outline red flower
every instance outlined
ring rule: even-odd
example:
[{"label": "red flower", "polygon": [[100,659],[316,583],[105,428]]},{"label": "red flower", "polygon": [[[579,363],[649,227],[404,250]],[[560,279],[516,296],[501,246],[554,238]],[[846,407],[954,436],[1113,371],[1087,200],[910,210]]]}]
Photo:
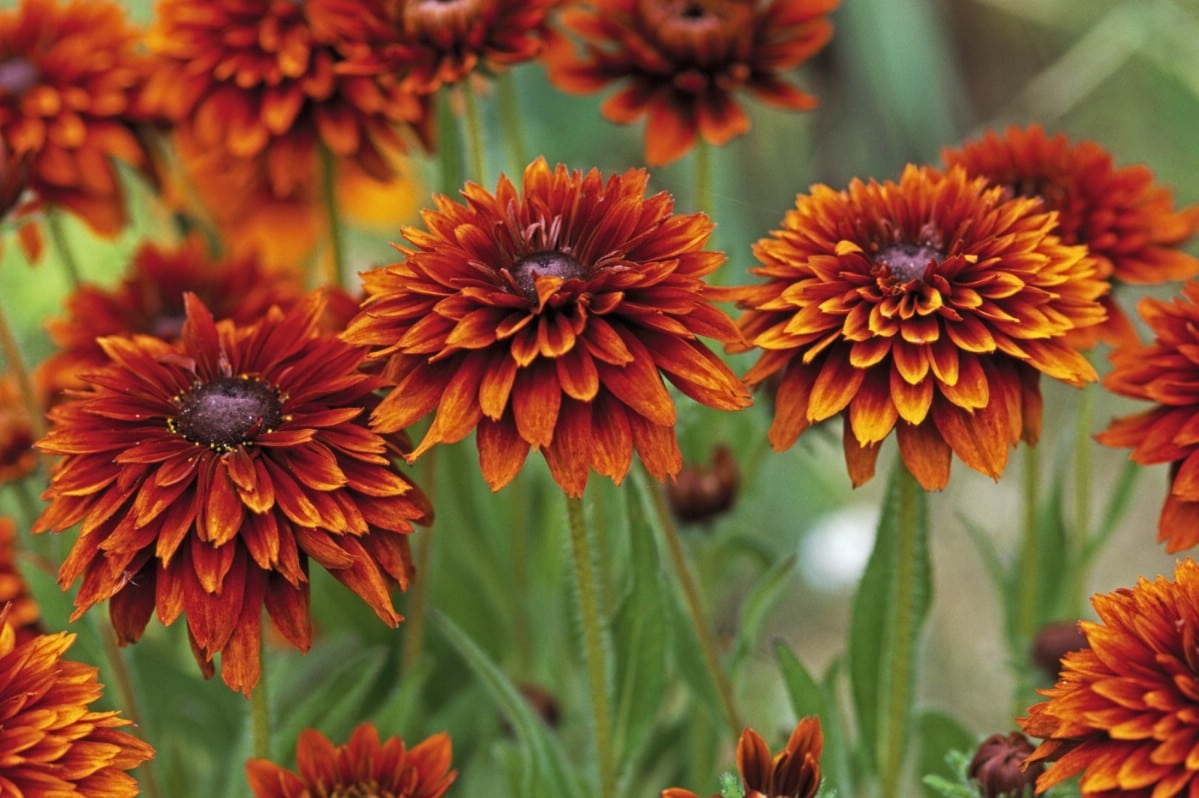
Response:
[{"label": "red flower", "polygon": [[[1190,278],[1199,273],[1199,259],[1179,249],[1199,228],[1199,206],[1175,211],[1171,191],[1154,183],[1152,172],[1143,165],[1115,168],[1112,157],[1100,144],[1090,141],[1071,143],[1063,133],[1050,138],[1038,124],[1025,129],[1010,126],[1001,137],[992,132],[955,150],[945,150],[942,157],[948,165],[961,164],[971,176],[983,176],[1017,195],[1041,198],[1047,209],[1058,212],[1058,234],[1066,244],[1084,244],[1101,265],[1100,277],[1124,283],[1146,285]],[[1093,328],[1077,341],[1080,346],[1094,345],[1100,333],[1113,344],[1136,344],[1136,330],[1110,295],[1102,300],[1110,318],[1103,326]]]},{"label": "red flower", "polygon": [[383,376],[396,385],[371,416],[374,427],[385,432],[401,429],[436,410],[434,421],[410,460],[437,443],[461,440],[475,428],[483,475],[496,491],[515,477],[532,445],[543,451],[554,479],[572,496],[582,495],[590,467],[618,482],[626,475],[635,448],[650,472],[661,479],[678,472],[682,462],[674,432],[675,408],[660,371],[683,393],[709,406],[737,410],[750,402],[745,387],[698,336],[729,342],[739,338],[730,320],[710,303],[702,278],[722,264],[723,255],[702,249],[712,227],[703,215],[673,216],[671,198],[664,193],[645,198],[647,174],[639,169],[604,180],[596,169],[584,174],[537,160],[526,169],[521,193],[504,177],[494,196],[471,182],[464,190],[465,206],[438,196],[436,210],[424,213],[426,230],[405,229],[404,261],[363,275],[367,300],[345,334],[346,340],[373,347],[368,359],[383,363]]},{"label": "red flower", "polygon": [[355,729],[348,744],[334,747],[328,739],[314,729],[306,729],[300,736],[297,746],[298,774],[264,759],[249,760],[246,767],[251,789],[256,798],[309,798],[313,796],[379,796],[383,798],[440,798],[456,778],[456,771],[450,770],[451,742],[445,733],[430,737],[408,750],[401,738],[393,737],[381,744],[378,733],[372,723],[362,723]]},{"label": "red flower", "polygon": [[388,592],[395,584],[405,588],[411,571],[407,534],[432,515],[421,491],[393,470],[389,456],[399,450],[364,426],[379,380],[360,371],[363,352],[320,330],[321,302],[316,298],[285,314],[275,309],[251,327],[213,321],[208,309],[190,294],[181,339],[176,345],[146,336],[104,338],[102,344],[112,364],[89,374],[90,388],[50,411],[53,427],[40,448],[60,457],[45,495],[49,502],[34,531],[61,530],[82,522],[80,534],[58,576],[64,588],[82,576],[74,617],[107,598],[114,627],[122,643],[137,641],[154,610],[164,625],[185,614],[194,654],[208,676],[216,653],[222,653],[222,678],[232,687],[248,693],[259,680],[260,617],[264,606],[277,629],[296,647],[306,651],[310,640],[308,564],[311,558],[364,599],[388,625],[399,623]]},{"label": "red flower", "polygon": [[[800,720],[783,750],[772,757],[766,743],[754,729],[746,728],[741,735],[737,749],[737,760],[747,798],[814,798],[819,789],[821,780],[820,761],[823,745],[823,737],[819,719],[815,717],[808,717]],[[679,788],[669,788],[661,792],[661,798],[698,798],[694,792]]]},{"label": "red flower", "polygon": [[782,228],[754,246],[766,283],[730,292],[747,311],[739,323],[748,341],[765,351],[745,377],[753,385],[781,372],[769,440],[777,450],[788,448],[812,424],[844,414],[844,457],[855,486],[871,478],[881,442],[894,430],[905,465],[925,489],[941,489],[948,481],[952,453],[980,472],[998,479],[1006,464],[1009,449],[1022,439],[1033,444],[1039,435],[1041,408],[1038,380],[1041,373],[1078,385],[1097,376],[1088,362],[1062,339],[1068,332],[1102,322],[1104,312],[1096,300],[1108,289],[1082,246],[1066,246],[1051,233],[1057,220],[1030,198],[1006,199],[983,178],[969,179],[959,167],[948,173],[908,166],[898,183],[853,181],[846,192],[816,185],[785,217]]},{"label": "red flower", "polygon": [[555,45],[546,55],[552,81],[567,92],[592,93],[615,81],[626,84],[603,104],[602,115],[616,123],[633,123],[648,114],[645,157],[649,165],[667,164],[688,152],[699,138],[718,146],[748,131],[751,122],[733,96],[742,89],[770,105],[796,110],[813,109],[817,100],[785,80],[781,74],[807,61],[831,39],[832,27],[826,17],[838,4],[838,0],[768,0],[759,3],[734,0],[598,0],[570,5],[563,13],[563,20],[584,42],[587,54],[580,59],[567,45]]}]

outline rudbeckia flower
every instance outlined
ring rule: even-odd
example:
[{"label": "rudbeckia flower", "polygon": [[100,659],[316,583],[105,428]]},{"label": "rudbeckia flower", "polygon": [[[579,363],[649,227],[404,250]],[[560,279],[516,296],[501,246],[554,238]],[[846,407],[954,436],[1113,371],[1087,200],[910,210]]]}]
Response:
[{"label": "rudbeckia flower", "polygon": [[[971,176],[984,176],[1016,195],[1040,198],[1046,209],[1058,212],[1057,235],[1067,244],[1084,244],[1101,267],[1100,276],[1116,283],[1147,285],[1186,279],[1199,274],[1199,259],[1179,249],[1199,228],[1199,206],[1175,210],[1171,190],[1155,183],[1151,170],[1143,165],[1116,168],[1111,153],[1094,141],[1070,142],[1063,133],[1049,137],[1041,126],[1034,124],[1025,129],[1011,126],[1000,136],[993,131],[956,149],[945,149],[942,158],[949,165],[962,165]],[[1113,344],[1137,344],[1136,330],[1110,294],[1101,300],[1110,316],[1105,324],[1092,328],[1076,341],[1079,346],[1093,346],[1101,336]]]},{"label": "rudbeckia flower", "polygon": [[563,24],[578,35],[585,47],[585,55],[578,57],[567,43],[555,44],[546,55],[550,78],[560,88],[571,93],[593,93],[614,82],[622,85],[601,107],[605,118],[624,125],[647,117],[645,156],[649,165],[667,164],[688,152],[698,139],[719,146],[748,131],[751,122],[734,95],[743,91],[772,106],[803,111],[816,106],[816,99],[786,80],[785,73],[808,60],[830,40],[833,28],[827,17],[840,0],[769,0],[760,3],[741,0],[596,0],[569,5],[562,13]]},{"label": "rudbeckia flower", "polygon": [[438,443],[459,441],[474,430],[483,474],[495,491],[515,477],[531,446],[543,451],[554,479],[570,496],[582,495],[590,468],[619,482],[627,472],[635,449],[650,472],[661,480],[678,472],[682,464],[675,433],[675,407],[662,375],[690,398],[718,409],[738,409],[749,404],[748,392],[726,365],[700,341],[700,335],[724,342],[739,339],[734,324],[709,302],[703,278],[721,265],[724,255],[702,249],[713,227],[704,215],[675,216],[669,194],[645,196],[648,174],[638,169],[604,179],[598,171],[573,172],[539,158],[526,168],[521,191],[503,176],[494,195],[470,182],[463,191],[464,205],[438,196],[436,209],[424,212],[425,229],[405,228],[404,261],[363,274],[366,301],[344,338],[372,348],[368,360],[382,364],[382,374],[394,387],[372,415],[372,426],[384,433],[400,429],[435,411],[433,422],[411,459]]},{"label": "rudbeckia flower", "polygon": [[297,746],[297,773],[264,759],[249,760],[246,767],[251,789],[256,798],[308,798],[312,796],[380,796],[384,798],[441,798],[455,780],[457,773],[450,769],[451,741],[447,734],[437,734],[409,749],[398,736],[381,743],[374,724],[364,722],[356,728],[347,744],[335,746],[323,735],[314,729],[307,729],[300,735]]},{"label": "rudbeckia flower", "polygon": [[[764,739],[753,728],[746,728],[738,741],[737,760],[746,798],[814,798],[819,789],[821,781],[820,759],[823,747],[823,735],[818,717],[808,717],[800,720],[784,748],[772,757]],[[661,792],[661,798],[699,798],[694,792],[679,788],[669,788]]]},{"label": "rudbeckia flower", "polygon": [[80,524],[79,534],[58,575],[63,588],[82,578],[74,617],[105,598],[120,642],[136,642],[154,612],[165,626],[185,615],[194,655],[208,677],[219,652],[224,682],[248,694],[259,679],[260,623],[263,607],[282,636],[302,651],[310,644],[308,564],[317,562],[369,604],[384,622],[394,627],[401,619],[391,602],[390,589],[406,586],[411,569],[407,537],[413,524],[430,520],[432,511],[420,490],[393,469],[391,457],[404,442],[385,439],[367,430],[365,417],[373,406],[379,381],[359,370],[364,352],[319,329],[323,304],[315,297],[286,313],[274,309],[252,326],[216,321],[198,299],[189,294],[181,339],[176,344],[145,336],[102,338],[111,365],[87,373],[89,388],[50,410],[51,430],[39,447],[58,457],[35,531],[62,530]]},{"label": "rudbeckia flower", "polygon": [[1027,762],[1049,764],[1035,784],[1039,793],[1081,772],[1080,786],[1082,798],[1158,798],[1193,795],[1199,787],[1199,766],[1192,752],[1199,732],[1199,652],[1195,636],[1199,623],[1199,565],[1188,558],[1176,564],[1173,581],[1159,575],[1153,582],[1142,577],[1134,587],[1092,597],[1099,622],[1081,622],[1090,647],[1066,653],[1056,686],[1042,692],[1047,699],[1031,707],[1019,723],[1030,736],[1043,739]]},{"label": "rudbeckia flower", "polygon": [[76,637],[72,634],[38,635],[19,643],[10,622],[8,610],[0,613],[0,738],[0,794],[8,796],[40,796],[132,798],[140,793],[135,779],[127,772],[154,756],[150,745],[119,729],[130,723],[114,711],[95,711],[89,707],[102,696],[96,668],[62,658]]},{"label": "rudbeckia flower", "polygon": [[979,472],[998,479],[1011,449],[1021,440],[1036,442],[1041,420],[1040,374],[1076,385],[1098,378],[1090,364],[1062,338],[1071,331],[1100,323],[1105,317],[1098,299],[1109,288],[1083,246],[1067,246],[1052,233],[1057,219],[1032,198],[1006,198],[1002,190],[957,168],[945,173],[909,165],[898,182],[853,181],[845,192],[819,185],[800,197],[777,231],[753,247],[761,266],[752,270],[767,282],[731,292],[746,311],[739,323],[748,342],[764,351],[745,378],[752,385],[780,373],[769,437],[774,449],[785,450],[812,424],[843,414],[845,459],[852,482],[859,486],[871,477],[881,442],[895,431],[904,464],[926,490],[941,489],[948,481],[952,453]]}]

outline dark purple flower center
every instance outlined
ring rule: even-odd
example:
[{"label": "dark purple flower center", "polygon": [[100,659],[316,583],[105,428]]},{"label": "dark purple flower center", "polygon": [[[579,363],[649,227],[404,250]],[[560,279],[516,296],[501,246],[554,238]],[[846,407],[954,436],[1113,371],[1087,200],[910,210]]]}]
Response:
[{"label": "dark purple flower center", "polygon": [[930,263],[935,267],[945,258],[944,253],[937,249],[926,245],[918,245],[903,243],[896,243],[881,250],[875,257],[876,262],[887,267],[891,275],[897,282],[904,283],[923,278]]},{"label": "dark purple flower center", "polygon": [[284,419],[282,408],[282,399],[277,389],[263,381],[249,377],[222,377],[210,382],[197,384],[177,398],[179,413],[168,423],[171,430],[191,441],[224,452],[250,442],[256,436],[276,429]]},{"label": "dark purple flower center", "polygon": [[510,271],[516,284],[524,295],[533,301],[537,302],[536,278],[540,276],[557,277],[564,279],[580,279],[586,276],[586,268],[574,257],[568,253],[556,250],[534,253],[523,257],[512,266]]},{"label": "dark purple flower center", "polygon": [[20,56],[15,56],[0,62],[0,94],[15,96],[21,96],[36,84],[38,77],[37,67],[27,58]]}]

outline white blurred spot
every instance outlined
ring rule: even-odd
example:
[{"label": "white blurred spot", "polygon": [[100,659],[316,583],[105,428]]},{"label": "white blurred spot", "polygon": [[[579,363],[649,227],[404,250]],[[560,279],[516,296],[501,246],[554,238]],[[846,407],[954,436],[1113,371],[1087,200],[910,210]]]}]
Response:
[{"label": "white blurred spot", "polygon": [[805,580],[818,589],[830,592],[838,592],[855,587],[868,561],[873,545],[879,517],[879,507],[859,503],[822,516],[800,540],[798,566]]}]

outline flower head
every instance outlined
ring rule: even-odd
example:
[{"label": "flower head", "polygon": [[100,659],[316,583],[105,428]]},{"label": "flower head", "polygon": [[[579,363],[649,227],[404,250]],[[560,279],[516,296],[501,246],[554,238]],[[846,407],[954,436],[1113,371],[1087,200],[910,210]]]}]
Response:
[{"label": "flower head", "polygon": [[1150,344],[1121,347],[1110,355],[1114,368],[1103,380],[1104,387],[1116,394],[1155,403],[1152,408],[1115,419],[1095,438],[1107,446],[1131,448],[1130,458],[1141,465],[1171,463],[1170,487],[1158,520],[1158,538],[1173,552],[1199,545],[1199,440],[1192,431],[1199,422],[1199,375],[1195,345],[1199,340],[1199,282],[1191,281],[1183,286],[1181,295],[1168,302],[1146,296],[1138,306],[1139,313],[1153,332],[1154,340]]},{"label": "flower head", "polygon": [[382,798],[440,798],[455,780],[457,771],[450,770],[451,742],[445,733],[432,736],[412,748],[406,748],[402,739],[394,736],[381,744],[377,729],[370,723],[362,723],[355,729],[348,744],[335,746],[322,734],[311,728],[301,733],[297,746],[298,774],[264,759],[249,760],[246,767],[251,789],[256,798],[307,798],[311,796],[378,796]]},{"label": "flower head", "polygon": [[572,172],[539,159],[527,167],[521,192],[504,176],[494,196],[472,182],[464,190],[465,205],[438,196],[436,210],[424,212],[425,230],[407,228],[403,262],[364,273],[366,301],[344,336],[348,341],[373,347],[368,359],[383,362],[383,376],[396,386],[373,413],[372,425],[383,432],[401,429],[436,410],[434,420],[412,458],[438,443],[458,441],[476,429],[482,471],[496,491],[515,476],[532,446],[543,451],[554,479],[572,496],[582,495],[590,467],[618,482],[626,475],[635,449],[651,473],[661,479],[678,471],[682,462],[674,432],[675,408],[661,373],[689,397],[715,408],[738,409],[749,403],[747,389],[698,336],[729,342],[738,338],[733,322],[709,303],[703,277],[721,265],[723,255],[702,249],[712,226],[703,215],[675,216],[667,193],[644,197],[648,175],[639,169],[604,180],[598,171]]},{"label": "flower head", "polygon": [[75,617],[105,598],[120,641],[137,641],[154,610],[164,625],[185,614],[193,651],[206,675],[212,675],[214,655],[221,653],[222,677],[230,686],[248,693],[259,679],[260,618],[264,605],[276,628],[296,647],[306,651],[310,641],[308,566],[313,560],[365,600],[392,627],[401,619],[392,606],[390,588],[406,586],[411,568],[407,538],[413,523],[428,522],[432,512],[420,490],[394,471],[390,458],[403,442],[386,440],[367,429],[365,419],[380,381],[358,370],[364,353],[320,329],[321,303],[317,295],[286,313],[274,309],[253,326],[216,321],[195,295],[188,295],[181,339],[176,344],[145,336],[103,338],[110,365],[88,373],[89,389],[50,410],[52,428],[40,447],[59,456],[35,531],[66,529],[82,521],[79,536],[58,575],[64,588],[82,577]]},{"label": "flower head", "polygon": [[102,690],[94,667],[62,658],[76,636],[66,633],[39,635],[18,643],[6,611],[0,613],[0,725],[4,732],[0,736],[0,794],[19,796],[51,795],[73,798],[96,796],[131,798],[139,794],[137,783],[127,772],[154,756],[150,745],[118,729],[129,724],[114,711],[94,711],[88,707],[100,698]]},{"label": "flower head", "polygon": [[713,448],[710,461],[707,465],[685,464],[674,481],[666,484],[665,490],[673,514],[681,523],[698,523],[711,521],[729,510],[735,500],[740,484],[740,474],[736,458],[728,444],[720,443]]},{"label": "flower head", "polygon": [[1029,735],[1043,739],[1028,761],[1052,763],[1036,783],[1039,793],[1081,771],[1081,788],[1084,798],[1175,796],[1194,794],[1199,782],[1199,767],[1192,752],[1199,727],[1199,647],[1195,644],[1199,623],[1199,566],[1189,558],[1176,564],[1173,582],[1159,575],[1154,582],[1141,578],[1135,587],[1091,598],[1100,622],[1082,622],[1090,647],[1065,654],[1058,684],[1042,693],[1048,699],[1031,707],[1020,724]]},{"label": "flower head", "polygon": [[[737,749],[737,761],[747,798],[814,798],[819,789],[821,780],[820,759],[823,747],[823,736],[819,718],[806,716],[797,724],[784,748],[772,757],[764,739],[753,728],[746,728],[741,735]],[[661,798],[698,798],[695,793],[679,788],[669,788],[661,792]]]},{"label": "flower head", "polygon": [[777,450],[788,448],[810,425],[844,413],[844,451],[851,479],[856,486],[871,478],[881,442],[894,430],[905,465],[927,490],[947,484],[952,453],[976,470],[996,478],[1004,470],[1010,446],[1038,438],[1041,412],[1040,373],[1077,385],[1097,378],[1093,368],[1061,338],[1072,330],[1102,322],[1103,311],[1097,300],[1107,288],[1082,246],[1065,246],[1052,232],[1056,219],[1028,198],[1005,199],[1001,190],[956,168],[945,173],[909,165],[898,182],[853,181],[845,192],[817,185],[785,217],[782,228],[754,246],[765,283],[733,292],[747,311],[739,323],[749,342],[765,351],[745,377],[753,385],[781,371],[769,441]]},{"label": "flower head", "polygon": [[11,627],[19,644],[43,632],[40,621],[41,614],[36,602],[30,594],[26,582],[22,576],[16,560],[16,531],[12,520],[6,517],[0,517],[0,608],[5,608],[7,622]]},{"label": "flower head", "polygon": [[358,43],[343,39],[325,0],[161,0],[148,40],[157,63],[146,88],[147,102],[186,131],[202,149],[215,149],[232,156],[263,158],[275,193],[286,196],[296,174],[309,173],[320,145],[340,159],[353,161],[381,181],[393,176],[383,152],[404,147],[396,127],[407,127],[428,141],[430,117],[428,103],[404,86],[391,73],[348,71],[342,67]]},{"label": "flower head", "polygon": [[21,0],[19,7],[0,10],[0,138],[27,169],[27,185],[38,204],[62,207],[83,219],[96,233],[113,236],[123,227],[126,217],[123,195],[114,160],[149,172],[152,162],[136,128],[151,119],[141,108],[138,94],[146,73],[145,58],[137,52],[141,33],[128,22],[123,6],[108,0],[66,0]]},{"label": "flower head", "polygon": [[37,454],[34,448],[34,428],[26,401],[21,391],[18,377],[10,372],[0,374],[0,485],[25,478],[34,472],[37,465]]},{"label": "flower head", "polygon": [[734,95],[743,90],[773,106],[803,111],[815,107],[816,99],[787,81],[782,74],[809,59],[831,39],[832,27],[826,16],[838,5],[838,0],[768,0],[759,3],[736,0],[598,0],[573,4],[563,12],[562,22],[579,36],[587,49],[579,58],[567,44],[553,46],[547,54],[551,79],[563,90],[578,93],[592,93],[615,81],[624,85],[602,105],[602,114],[615,123],[632,123],[648,115],[645,156],[650,165],[666,164],[680,157],[693,147],[698,137],[711,144],[722,145],[749,130],[750,122]]},{"label": "flower head", "polygon": [[[1111,154],[1094,141],[1070,142],[1063,133],[1049,137],[1041,126],[1034,124],[1025,129],[1012,126],[1001,136],[991,132],[954,150],[944,150],[943,159],[948,165],[961,164],[971,176],[984,176],[1016,195],[1041,198],[1046,209],[1058,212],[1057,235],[1067,244],[1084,244],[1099,262],[1103,278],[1130,284],[1147,285],[1189,278],[1199,274],[1199,259],[1178,248],[1199,229],[1199,206],[1175,211],[1170,190],[1154,183],[1153,173],[1144,165],[1115,168]],[[1111,343],[1136,343],[1136,331],[1110,295],[1102,300],[1110,317],[1105,324],[1091,329],[1079,345],[1093,344],[1101,331]]]},{"label": "flower head", "polygon": [[1022,798],[1028,794],[1028,790],[1045,767],[1039,763],[1026,770],[1023,763],[1035,748],[1021,732],[1012,732],[1006,735],[994,733],[980,744],[967,769],[968,776],[977,783],[983,798]]}]

